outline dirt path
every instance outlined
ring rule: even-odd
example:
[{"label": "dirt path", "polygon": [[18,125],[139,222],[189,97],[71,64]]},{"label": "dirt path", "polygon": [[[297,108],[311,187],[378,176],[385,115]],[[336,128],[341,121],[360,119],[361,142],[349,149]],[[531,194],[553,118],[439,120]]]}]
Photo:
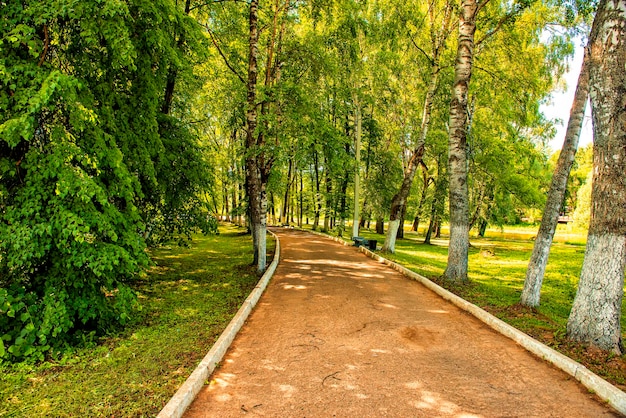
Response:
[{"label": "dirt path", "polygon": [[236,417],[246,415],[276,417],[601,417],[620,416],[598,401],[569,376],[533,356],[513,342],[411,280],[365,256],[352,247],[343,246],[325,238],[297,231],[277,229],[282,248],[281,262],[265,293],[218,369],[190,407],[186,417]]}]

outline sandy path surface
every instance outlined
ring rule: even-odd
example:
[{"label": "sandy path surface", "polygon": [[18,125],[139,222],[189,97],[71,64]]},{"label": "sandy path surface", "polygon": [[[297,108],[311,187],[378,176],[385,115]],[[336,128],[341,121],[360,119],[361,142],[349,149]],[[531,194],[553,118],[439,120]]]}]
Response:
[{"label": "sandy path surface", "polygon": [[597,400],[569,376],[530,354],[518,345],[442,299],[424,287],[360,253],[353,247],[346,247],[325,238],[292,230],[276,229],[282,248],[281,261],[270,284],[219,367],[188,410],[185,417],[236,417],[245,415],[275,417],[595,417],[621,416]]}]

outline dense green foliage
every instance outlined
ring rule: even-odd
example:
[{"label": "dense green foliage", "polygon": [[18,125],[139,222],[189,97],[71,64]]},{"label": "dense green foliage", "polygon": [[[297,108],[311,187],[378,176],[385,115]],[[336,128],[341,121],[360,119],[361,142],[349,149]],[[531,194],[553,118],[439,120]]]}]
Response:
[{"label": "dense green foliage", "polygon": [[[277,223],[315,221],[320,229],[343,231],[354,206],[359,205],[363,225],[375,220],[381,229],[419,139],[427,94],[432,85],[432,106],[422,159],[402,216],[419,223],[429,220],[429,235],[437,235],[447,218],[447,163],[450,89],[454,74],[458,4],[452,0],[356,2],[352,0],[260,2],[256,96],[258,119],[254,129],[247,129],[247,74],[249,46],[249,3],[160,0],[26,0],[0,0],[0,311],[0,359],[43,359],[44,353],[102,334],[128,321],[138,301],[128,285],[150,262],[145,249],[178,237],[183,243],[193,230],[215,231],[214,214],[241,221],[250,213],[246,198],[246,161],[252,156],[272,168],[266,179],[269,222]],[[489,2],[478,23],[475,71],[470,92],[468,151],[470,225],[481,232],[490,224],[516,223],[541,207],[551,171],[544,145],[554,130],[538,109],[564,70],[563,58],[571,51],[570,30],[544,40],[545,28],[556,22],[570,28],[589,20],[594,2]],[[361,197],[354,202],[354,177],[361,172]],[[249,133],[262,144],[246,149],[244,140]],[[356,132],[361,132],[360,161],[356,161]],[[569,200],[575,203],[580,180],[571,187]]]},{"label": "dense green foliage", "polygon": [[[2,3],[0,50],[0,338],[0,358],[15,359],[43,358],[44,353],[77,340],[90,339],[128,321],[138,301],[127,283],[149,264],[145,243],[161,242],[176,232],[188,232],[196,223],[187,209],[197,204],[197,195],[208,170],[196,137],[180,120],[161,111],[169,73],[189,69],[192,50],[201,50],[198,25],[182,13],[173,1],[85,1],[63,0],[52,2],[10,0]],[[196,213],[205,231],[215,227],[206,214]]]},{"label": "dense green foliage", "polygon": [[[447,134],[450,87],[453,80],[457,17],[456,2],[442,0],[397,2],[384,0],[362,3],[344,0],[332,2],[298,2],[285,7],[289,9],[278,43],[281,80],[269,88],[260,79],[258,86],[262,100],[273,97],[271,110],[260,118],[270,140],[267,146],[277,160],[268,186],[270,222],[281,223],[319,219],[320,228],[342,230],[354,207],[353,183],[356,170],[361,172],[360,211],[363,223],[388,218],[390,206],[420,135],[424,101],[434,73],[437,77],[423,160],[406,207],[405,218],[434,218],[433,228],[447,219]],[[554,37],[542,43],[542,34],[547,23],[565,21],[568,8],[546,2],[522,2],[519,11],[506,2],[491,2],[480,22],[471,100],[469,158],[470,211],[472,227],[519,222],[528,212],[542,207],[551,174],[544,145],[554,133],[552,122],[543,117],[539,108],[564,70],[563,59],[572,50],[567,36]],[[209,107],[211,139],[218,144],[220,179],[214,198],[224,217],[242,219],[243,152],[233,153],[245,134],[243,79],[246,53],[246,5],[236,2],[205,7],[214,47],[209,66],[212,70],[205,87],[203,110]],[[259,61],[263,73],[272,49],[272,33],[283,14],[274,11],[272,2],[261,11],[262,26],[270,28],[261,33]],[[362,116],[361,161],[355,161],[357,114]],[[433,37],[445,38],[436,52]],[[445,10],[453,10],[446,26]],[[435,52],[440,63],[433,67]]]},{"label": "dense green foliage", "polygon": [[140,298],[143,309],[122,334],[100,339],[99,344],[66,352],[62,357],[37,364],[4,364],[0,369],[0,416],[31,417],[105,417],[154,417],[209,350],[259,279],[249,264],[252,251],[243,228],[220,226],[220,235],[196,236],[188,247],[171,246],[167,245],[150,251],[154,264],[141,279],[130,285]]}]

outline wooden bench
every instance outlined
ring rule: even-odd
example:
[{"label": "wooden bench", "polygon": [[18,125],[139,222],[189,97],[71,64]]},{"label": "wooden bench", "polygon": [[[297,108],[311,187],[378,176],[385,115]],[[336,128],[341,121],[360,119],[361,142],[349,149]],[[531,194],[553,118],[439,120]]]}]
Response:
[{"label": "wooden bench", "polygon": [[363,237],[352,237],[352,239],[354,242],[354,246],[358,247],[363,246],[367,246],[369,245],[369,241]]},{"label": "wooden bench", "polygon": [[377,240],[368,240],[363,237],[351,237],[354,242],[354,246],[358,247],[363,246],[364,246],[371,250],[371,251],[375,251],[376,249],[377,244]]}]

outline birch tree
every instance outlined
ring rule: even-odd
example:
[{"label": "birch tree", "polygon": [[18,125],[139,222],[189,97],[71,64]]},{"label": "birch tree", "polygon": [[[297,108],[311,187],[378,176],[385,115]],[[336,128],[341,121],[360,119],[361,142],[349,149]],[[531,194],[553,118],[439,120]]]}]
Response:
[{"label": "birch tree", "polygon": [[[515,2],[496,2],[488,0],[463,0],[461,4],[461,12],[454,82],[452,86],[452,98],[450,103],[448,160],[450,181],[449,186],[450,237],[447,267],[442,277],[451,282],[466,282],[468,270],[469,226],[469,207],[468,146],[468,132],[475,108],[468,109],[469,89],[476,49],[476,53],[488,47],[491,39],[516,23],[528,9],[539,3],[532,0],[519,0]],[[492,6],[482,14],[480,36],[476,42],[475,38],[478,14],[488,5]],[[482,68],[485,72],[490,70]],[[533,28],[530,33],[537,29]]]},{"label": "birch tree", "polygon": [[[248,196],[248,207],[254,251],[254,262],[259,273],[264,272],[267,264],[266,245],[267,211],[267,185],[275,157],[268,149],[267,136],[271,130],[268,125],[269,115],[272,103],[276,100],[273,89],[280,79],[281,71],[280,50],[285,29],[286,14],[290,4],[276,0],[274,4],[270,35],[265,52],[265,75],[263,85],[263,97],[258,104],[259,52],[259,0],[251,0],[249,8],[248,62],[246,88],[247,96],[246,105],[246,188]],[[259,114],[262,118],[259,125]]]},{"label": "birch tree", "polygon": [[526,306],[535,307],[539,305],[540,299],[540,291],[550,250],[562,204],[564,199],[570,172],[575,159],[580,134],[583,124],[586,104],[588,97],[589,85],[588,64],[589,50],[587,46],[584,56],[572,106],[565,138],[553,176],[540,227],[534,245],[533,250],[527,271],[521,298],[521,304]]},{"label": "birch tree", "polygon": [[591,218],[585,255],[579,285],[567,326],[567,338],[621,354],[623,350],[621,338],[620,321],[626,261],[626,173],[626,112],[624,102],[626,91],[626,0],[602,0],[599,4],[590,35],[589,81],[594,133],[594,147]]},{"label": "birch tree", "polygon": [[262,180],[262,168],[259,156],[259,147],[264,144],[259,142],[259,138],[256,131],[258,122],[257,91],[258,69],[258,45],[259,39],[258,16],[258,8],[259,0],[251,0],[249,8],[249,16],[248,65],[246,89],[247,93],[246,126],[246,146],[247,150],[246,161],[246,187],[248,196],[250,227],[252,235],[254,251],[254,261],[260,274],[266,269],[266,222],[267,200],[265,185]]},{"label": "birch tree", "polygon": [[474,53],[474,37],[476,29],[476,17],[479,10],[487,1],[479,3],[475,0],[462,0],[457,53],[455,69],[455,78],[452,88],[452,99],[450,105],[449,140],[449,153],[448,160],[450,181],[449,188],[450,228],[450,240],[447,266],[443,276],[448,280],[455,282],[467,282],[469,237],[469,204],[467,178],[467,153],[466,155],[468,96]]},{"label": "birch tree", "polygon": [[382,251],[394,252],[396,239],[399,228],[403,227],[400,223],[406,208],[406,203],[417,168],[423,163],[423,158],[426,146],[426,140],[431,121],[431,116],[434,98],[439,82],[441,67],[440,61],[446,46],[446,42],[452,30],[453,23],[451,2],[447,1],[439,17],[433,1],[429,8],[428,15],[431,27],[431,53],[429,54],[420,47],[411,36],[411,41],[416,48],[427,57],[430,64],[430,69],[427,93],[424,100],[419,135],[404,172],[404,178],[398,191],[394,196],[391,204],[389,225]]}]

